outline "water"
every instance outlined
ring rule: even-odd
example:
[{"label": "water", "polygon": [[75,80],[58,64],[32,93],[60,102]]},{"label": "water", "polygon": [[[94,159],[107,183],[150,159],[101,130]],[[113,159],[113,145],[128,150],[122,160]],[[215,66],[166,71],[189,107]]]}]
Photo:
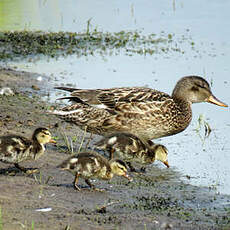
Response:
[{"label": "water", "polygon": [[[104,0],[98,1],[78,1],[74,0],[60,1],[38,1],[22,0],[18,1],[2,0],[0,4],[0,11],[2,15],[0,25],[0,30],[23,30],[66,31],[81,32],[86,30],[88,20],[90,20],[90,29],[96,28],[101,31],[141,30],[143,34],[155,33],[159,34],[163,31],[167,34],[174,34],[179,46],[183,47],[185,54],[172,52],[164,55],[159,54],[143,56],[139,55],[127,56],[123,51],[118,55],[107,55],[103,57],[99,55],[83,57],[70,56],[56,60],[43,58],[35,62],[20,61],[8,63],[8,66],[15,67],[20,70],[36,72],[46,75],[54,75],[57,79],[57,85],[64,83],[71,83],[80,88],[98,88],[122,86],[148,86],[166,92],[171,93],[176,82],[181,77],[187,75],[202,75],[211,83],[214,95],[225,103],[230,104],[229,85],[229,74],[230,46],[229,42],[230,28],[229,1],[220,1],[208,0],[200,1],[196,0],[192,1],[145,1],[108,1]],[[157,141],[167,146],[169,150],[169,161],[172,168],[192,178],[188,182],[197,185],[209,186],[218,192],[230,194],[230,168],[228,164],[230,160],[228,134],[230,130],[229,108],[221,108],[214,105],[201,103],[193,105],[193,119],[191,125],[183,132],[174,136],[163,138]],[[200,134],[194,130],[198,127],[198,118],[201,114],[213,129],[208,139],[203,140],[204,134],[202,127]],[[195,43],[196,51],[178,39],[184,35]]]}]

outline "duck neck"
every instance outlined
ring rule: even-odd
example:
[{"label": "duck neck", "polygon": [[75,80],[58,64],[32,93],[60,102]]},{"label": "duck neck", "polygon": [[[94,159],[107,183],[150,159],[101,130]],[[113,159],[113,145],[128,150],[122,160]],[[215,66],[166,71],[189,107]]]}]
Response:
[{"label": "duck neck", "polygon": [[174,95],[173,98],[173,99],[175,103],[175,109],[176,113],[177,113],[175,117],[176,121],[175,123],[174,121],[176,127],[175,127],[178,132],[182,131],[190,124],[192,117],[192,113],[191,104],[193,104],[189,101],[181,97],[178,97]]}]

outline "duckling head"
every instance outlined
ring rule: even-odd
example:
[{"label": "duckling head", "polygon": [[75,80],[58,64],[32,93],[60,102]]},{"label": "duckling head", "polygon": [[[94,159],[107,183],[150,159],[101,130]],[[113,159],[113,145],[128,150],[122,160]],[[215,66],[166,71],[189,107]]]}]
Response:
[{"label": "duckling head", "polygon": [[50,131],[46,128],[37,128],[34,132],[32,139],[32,140],[36,141],[34,140],[39,141],[37,142],[41,144],[52,143],[56,143],[56,141],[52,139]]},{"label": "duckling head", "polygon": [[170,167],[168,163],[168,152],[166,147],[162,145],[158,144],[160,145],[155,145],[152,147],[154,152],[155,152],[155,160],[158,160],[162,162],[168,167]]},{"label": "duckling head", "polygon": [[132,181],[132,179],[127,173],[127,167],[126,165],[122,160],[118,159],[112,159],[110,162],[110,166],[113,174],[120,176],[122,176],[129,180],[130,181]]},{"label": "duckling head", "polygon": [[188,76],[180,79],[177,83],[173,91],[172,96],[173,98],[185,100],[191,103],[207,102],[215,104],[219,106],[225,107],[229,106],[222,102],[213,95],[211,91],[209,83],[204,79],[202,77],[196,76]]}]

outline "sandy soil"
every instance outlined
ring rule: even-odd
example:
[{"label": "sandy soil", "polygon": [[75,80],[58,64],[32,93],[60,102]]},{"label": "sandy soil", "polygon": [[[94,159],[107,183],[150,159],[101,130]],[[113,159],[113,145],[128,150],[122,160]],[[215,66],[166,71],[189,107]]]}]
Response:
[{"label": "sandy soil", "polygon": [[[74,151],[78,152],[83,139],[82,149],[93,149],[93,143],[99,138],[95,135],[88,145],[89,135],[84,136],[84,132],[80,131],[76,126],[62,122],[55,117],[46,113],[51,105],[42,99],[48,94],[47,89],[53,86],[52,79],[48,79],[49,84],[45,84],[36,80],[38,74],[1,69],[0,74],[0,88],[6,86],[12,88],[15,93],[14,96],[0,96],[0,135],[14,133],[30,137],[35,128],[44,126],[49,128],[57,141],[57,145],[47,145],[46,154],[38,160],[23,163],[22,165],[28,167],[39,167],[41,172],[30,176],[16,170],[13,165],[9,165],[0,162],[0,229],[8,230],[27,229],[80,229],[84,230],[99,229],[114,229],[118,230],[143,229],[192,229],[230,229],[230,212],[229,203],[230,197],[217,194],[211,189],[192,186],[180,180],[180,173],[166,168],[160,164],[155,164],[148,167],[146,173],[141,175],[131,174],[135,180],[129,183],[123,178],[114,177],[110,182],[93,181],[97,187],[105,189],[105,193],[86,190],[78,192],[72,187],[73,176],[67,172],[60,171],[55,167],[70,155],[64,136],[74,140]],[[80,187],[87,187],[83,180],[80,180]]]}]

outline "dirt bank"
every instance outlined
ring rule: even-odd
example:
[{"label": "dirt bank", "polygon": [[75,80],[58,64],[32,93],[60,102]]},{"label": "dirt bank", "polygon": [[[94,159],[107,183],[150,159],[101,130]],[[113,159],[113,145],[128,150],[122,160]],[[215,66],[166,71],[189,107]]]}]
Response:
[{"label": "dirt bank", "polygon": [[[134,181],[129,183],[122,178],[115,177],[109,182],[95,181],[96,187],[105,188],[106,192],[94,192],[85,190],[78,192],[72,187],[73,176],[65,172],[60,171],[55,167],[70,155],[66,137],[72,140],[75,152],[85,148],[93,148],[93,143],[99,138],[94,136],[92,141],[88,144],[89,137],[77,128],[60,121],[54,116],[45,113],[52,106],[43,99],[48,95],[48,87],[46,81],[37,81],[39,75],[32,73],[18,72],[10,70],[0,70],[0,87],[10,87],[15,92],[14,96],[0,96],[0,134],[15,133],[29,137],[36,127],[44,126],[49,128],[57,141],[57,146],[47,145],[46,154],[36,162],[25,162],[23,166],[40,168],[40,173],[30,176],[17,171],[14,167],[0,162],[0,229],[8,230],[13,229],[89,229],[119,229],[123,230],[136,229],[192,229],[230,229],[230,197],[218,194],[214,191],[207,188],[195,187],[180,181],[180,173],[172,169],[168,169],[158,163],[148,167],[146,173],[141,175],[132,174]],[[49,89],[53,86],[52,79],[45,79],[49,81]],[[80,180],[80,187],[86,187],[84,181]]]}]

